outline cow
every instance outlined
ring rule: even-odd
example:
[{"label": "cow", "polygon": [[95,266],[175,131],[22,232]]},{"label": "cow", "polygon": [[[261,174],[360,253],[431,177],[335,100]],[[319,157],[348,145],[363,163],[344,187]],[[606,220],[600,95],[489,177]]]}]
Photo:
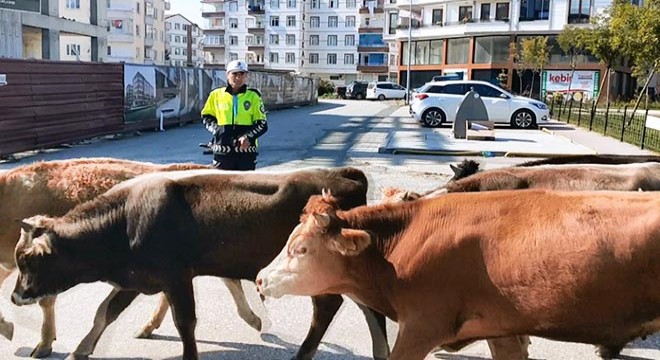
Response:
[{"label": "cow", "polygon": [[656,192],[618,192],[612,191],[570,192],[531,190],[449,194],[438,198],[341,210],[332,196],[327,193],[310,198],[299,224],[290,235],[279,256],[260,272],[256,280],[258,290],[265,296],[343,294],[399,322],[399,332],[389,360],[420,360],[436,346],[459,344],[475,340],[527,334],[563,341],[597,344],[606,355],[608,349],[620,349],[631,340],[660,331],[660,261],[660,194]]},{"label": "cow", "polygon": [[[46,214],[54,216],[61,216],[78,204],[90,200],[108,190],[113,186],[123,181],[145,173],[160,171],[169,171],[195,169],[209,169],[209,166],[194,164],[168,164],[164,165],[110,158],[84,158],[57,161],[37,162],[0,173],[0,284],[2,284],[15,268],[14,251],[20,232],[19,223],[14,219],[21,219],[37,214]],[[55,318],[54,308],[55,298],[45,298],[40,301],[44,318],[41,330],[41,340],[31,353],[32,357],[45,357],[50,355],[55,337]],[[259,328],[261,321],[252,311],[245,300],[240,283],[233,280],[224,279],[236,302],[239,313],[252,327]],[[160,310],[161,317],[151,321],[138,333],[145,337],[158,326],[168,307],[165,301],[164,311]],[[13,336],[13,324],[5,320],[0,313],[0,334],[11,340]]]},{"label": "cow", "polygon": [[[116,286],[97,311],[93,328],[72,355],[76,358],[86,358],[91,354],[104,329],[141,293],[152,294],[164,291],[172,309],[175,325],[183,342],[183,359],[198,359],[194,330],[196,321],[192,278],[202,275],[254,280],[258,271],[277,255],[287,236],[296,225],[300,214],[310,196],[327,187],[338,193],[338,206],[346,209],[366,203],[367,179],[361,171],[353,168],[305,170],[281,173],[257,172],[220,172],[213,170],[197,170],[147,174],[124,182],[92,200],[77,206],[62,217],[37,216],[22,220],[22,234],[14,252],[19,274],[11,300],[18,305],[30,304],[45,296],[55,295],[82,282],[105,281]],[[341,295],[314,296],[314,319],[308,337],[294,359],[311,359],[323,335],[342,302]],[[384,337],[385,319],[379,314],[374,322],[368,322],[374,340],[375,358],[385,359],[389,352],[386,341],[377,344],[377,336]]]}]

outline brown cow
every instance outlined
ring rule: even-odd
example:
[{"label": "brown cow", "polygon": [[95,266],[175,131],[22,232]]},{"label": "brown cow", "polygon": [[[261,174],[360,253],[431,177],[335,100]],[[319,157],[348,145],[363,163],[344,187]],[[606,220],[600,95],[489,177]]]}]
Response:
[{"label": "brown cow", "polygon": [[[114,321],[139,293],[165,292],[173,310],[174,321],[184,344],[183,359],[196,359],[194,296],[192,290],[192,279],[200,274],[238,279],[254,279],[258,271],[277,255],[288,234],[295,226],[309,196],[328,186],[338,193],[343,209],[366,204],[367,179],[361,171],[351,168],[317,169],[285,173],[237,172],[220,172],[213,170],[198,170],[149,174],[119,184],[106,193],[76,207],[63,217],[56,218],[37,216],[24,220],[21,238],[16,247],[16,261],[20,271],[11,301],[19,305],[32,303],[42,297],[59,293],[81,282],[107,281],[117,287],[100,306],[93,328],[73,354],[76,358],[84,358],[91,354],[105,327]],[[340,295],[318,296],[314,300],[314,320],[306,340],[295,359],[311,359],[324,333],[342,302]],[[368,322],[372,336],[384,334],[384,317],[380,316],[376,324]],[[385,342],[381,347],[377,357],[385,359],[389,351]]]},{"label": "brown cow", "polygon": [[399,332],[390,360],[422,360],[435,346],[462,343],[480,339],[527,334],[558,340],[596,344],[606,349],[619,348],[637,337],[648,335],[660,330],[660,260],[660,194],[651,192],[561,192],[538,190],[522,190],[448,195],[433,199],[357,208],[341,212],[332,196],[315,196],[310,199],[301,220],[278,257],[258,274],[257,285],[263,295],[279,297],[285,295],[345,294],[399,322]]}]

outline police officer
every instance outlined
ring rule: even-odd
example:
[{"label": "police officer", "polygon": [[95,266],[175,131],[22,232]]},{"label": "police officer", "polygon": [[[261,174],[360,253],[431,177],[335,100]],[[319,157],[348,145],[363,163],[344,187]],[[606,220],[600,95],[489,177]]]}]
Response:
[{"label": "police officer", "polygon": [[216,168],[226,170],[255,170],[258,151],[258,144],[257,139],[267,131],[266,113],[261,95],[258,91],[247,87],[246,83],[248,72],[247,64],[243,61],[231,61],[226,67],[228,86],[216,89],[211,92],[201,113],[203,121],[207,129],[214,134],[214,139],[210,147],[214,154],[213,164]]}]

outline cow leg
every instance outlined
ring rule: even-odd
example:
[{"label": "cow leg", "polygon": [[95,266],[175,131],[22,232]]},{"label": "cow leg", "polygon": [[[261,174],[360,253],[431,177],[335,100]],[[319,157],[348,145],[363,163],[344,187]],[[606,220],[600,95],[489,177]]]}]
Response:
[{"label": "cow leg", "polygon": [[605,359],[613,359],[619,357],[620,353],[623,349],[625,347],[625,343],[624,345],[599,345],[598,344],[596,353],[602,358]]},{"label": "cow leg", "polygon": [[42,298],[39,302],[43,316],[40,342],[31,353],[31,357],[36,358],[41,358],[48,357],[52,352],[52,342],[56,339],[55,316],[55,306],[56,296]]},{"label": "cow leg", "polygon": [[228,289],[235,303],[239,316],[249,325],[255,329],[260,332],[262,328],[262,324],[261,320],[252,310],[247,302],[240,280],[236,280],[232,279],[222,278],[222,280]]},{"label": "cow leg", "polygon": [[93,353],[97,343],[105,329],[118,318],[119,314],[129,306],[140,293],[134,291],[122,290],[114,288],[111,292],[101,304],[97,310],[94,320],[93,327],[81,342],[76,349],[68,358],[77,360],[86,359]]},{"label": "cow leg", "polygon": [[152,334],[154,330],[158,329],[161,325],[169,309],[169,303],[165,294],[161,293],[159,296],[159,303],[157,307],[151,316],[150,320],[144,325],[142,329],[135,333],[134,337],[139,338],[149,338]]},{"label": "cow leg", "polygon": [[[13,323],[6,321],[0,312],[0,335],[5,336],[8,340],[12,340],[13,337],[14,327]],[[1,264],[0,267],[0,287],[6,279],[11,273],[13,271],[5,269]]]},{"label": "cow leg", "polygon": [[528,360],[528,354],[529,336],[512,336],[508,337],[495,338],[487,340],[491,355],[493,360]]},{"label": "cow leg", "polygon": [[400,321],[398,335],[392,351],[392,353],[388,360],[421,360],[425,358],[427,354],[433,350],[437,342],[443,342],[443,338],[438,338],[428,337],[428,329],[421,329],[412,327]]},{"label": "cow leg", "polygon": [[183,360],[198,360],[198,355],[195,337],[196,318],[195,311],[195,303],[192,279],[191,279],[171,288],[166,294],[171,305],[172,313],[175,325],[178,331],[183,344]]},{"label": "cow leg", "polygon": [[390,351],[386,334],[386,321],[385,316],[359,303],[358,306],[362,311],[365,316],[369,329],[372,340],[372,349],[374,360],[386,360],[390,354]]},{"label": "cow leg", "polygon": [[296,355],[291,360],[311,360],[316,352],[321,340],[335,315],[343,303],[343,298],[339,295],[323,295],[321,296],[312,297],[313,309],[313,318],[307,335]]}]

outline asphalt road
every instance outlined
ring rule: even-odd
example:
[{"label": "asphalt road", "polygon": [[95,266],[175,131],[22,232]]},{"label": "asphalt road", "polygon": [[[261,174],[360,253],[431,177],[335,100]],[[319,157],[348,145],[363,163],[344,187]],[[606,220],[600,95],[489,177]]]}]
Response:
[{"label": "asphalt road", "polygon": [[[451,172],[447,164],[461,161],[464,157],[439,157],[379,154],[377,150],[391,130],[419,131],[418,125],[407,116],[390,116],[399,108],[388,102],[350,101],[325,101],[316,106],[276,111],[269,113],[269,132],[262,138],[258,169],[289,169],[313,166],[356,166],[368,173],[371,183],[369,197],[371,202],[379,198],[379,186],[397,186],[422,191],[446,182]],[[198,323],[196,332],[201,359],[290,359],[305,336],[311,317],[311,303],[308,297],[289,297],[260,304],[252,283],[244,282],[247,295],[256,312],[266,320],[266,329],[260,334],[239,320],[227,291],[217,278],[199,277],[195,282]],[[197,144],[208,140],[210,136],[199,123],[165,130],[125,136],[114,140],[100,139],[42,152],[21,154],[24,158],[18,163],[0,164],[0,169],[8,169],[34,161],[86,157],[106,156],[159,163],[186,162],[207,163],[211,158],[202,154]],[[156,305],[156,297],[140,296],[106,332],[92,357],[102,359],[180,359],[182,348],[170,315],[151,340],[135,339],[131,335],[142,326]],[[110,290],[109,285],[97,283],[78,286],[59,296],[56,309],[58,335],[52,359],[64,359],[90,328],[95,309]],[[316,359],[337,360],[371,359],[371,343],[365,321],[355,305],[347,299],[326,335]],[[8,302],[15,278],[14,274],[0,290],[0,306],[5,316],[17,324],[13,342],[0,338],[0,359],[25,359],[38,341],[42,314],[37,306],[17,307]],[[533,338],[530,353],[531,359],[598,359],[591,345],[565,343]],[[660,338],[653,337],[629,345],[621,358],[628,360],[660,359]],[[490,358],[485,342],[479,342],[456,354],[430,354],[426,359],[474,360]],[[486,167],[506,166],[529,159],[480,158]],[[391,346],[396,338],[396,324],[388,321],[388,335]]]}]

